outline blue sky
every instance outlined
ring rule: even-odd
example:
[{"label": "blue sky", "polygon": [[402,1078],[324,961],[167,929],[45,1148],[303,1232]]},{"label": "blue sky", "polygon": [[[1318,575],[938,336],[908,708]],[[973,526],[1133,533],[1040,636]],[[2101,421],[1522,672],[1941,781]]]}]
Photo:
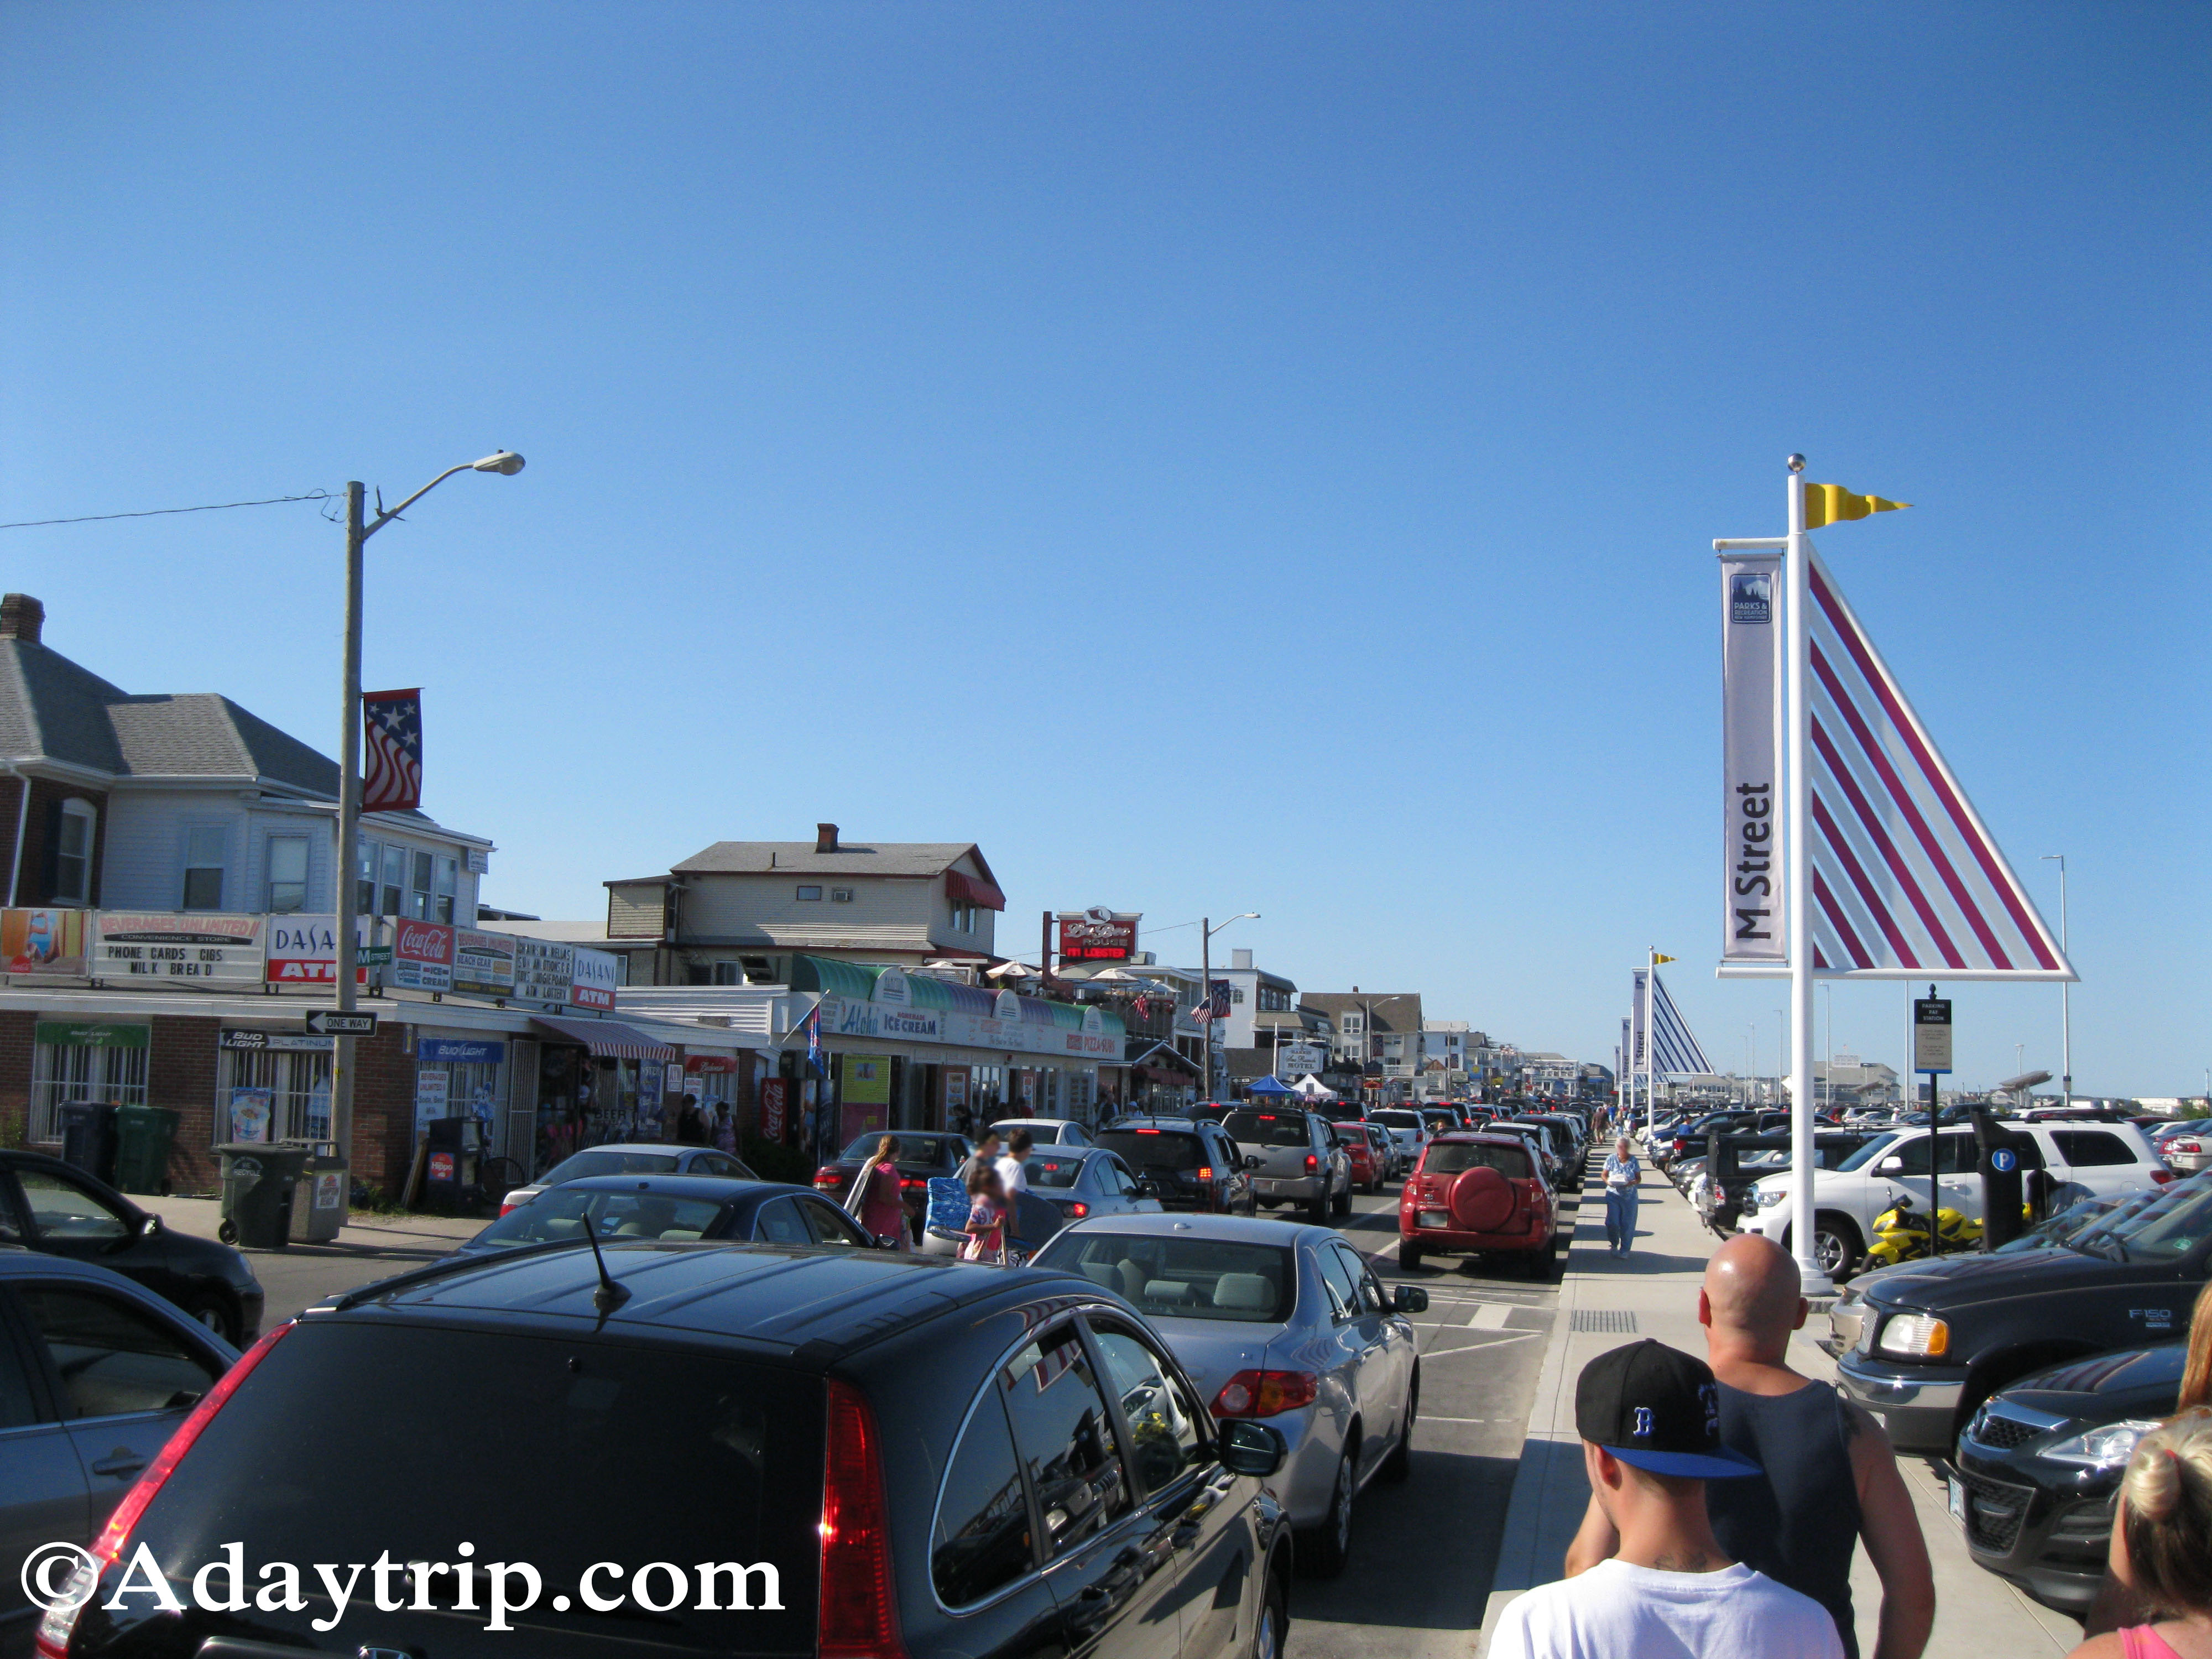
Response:
[{"label": "blue sky", "polygon": [[[1030,948],[1041,908],[1109,903],[1164,924],[1258,909],[1228,935],[1309,988],[1421,989],[1430,1011],[1528,1045],[1607,1059],[1643,947],[1673,952],[1677,997],[1722,1064],[1776,1048],[1775,991],[1717,984],[1717,679],[1711,537],[1778,532],[1784,454],[1808,453],[1813,475],[1918,505],[1823,535],[1823,550],[1996,835],[2055,916],[2051,851],[2072,858],[2076,1083],[2098,1092],[2199,1091],[2209,1063],[2205,707],[2209,13],[2184,6],[197,6],[15,3],[0,17],[0,520],[229,500],[367,481],[395,499],[446,465],[506,445],[530,458],[520,479],[459,478],[372,544],[368,680],[426,686],[430,810],[498,841],[489,897],[544,915],[593,914],[605,878],[657,870],[717,838],[799,838],[832,818],[853,838],[979,841],[1011,896],[1001,947]],[[50,642],[131,690],[216,690],[332,748],[341,539],[309,507],[0,535],[0,580],[48,602]],[[1960,1081],[2057,1063],[2055,989],[1960,988]],[[1835,993],[1837,1046],[1901,1059],[1904,991],[1851,985]]]}]

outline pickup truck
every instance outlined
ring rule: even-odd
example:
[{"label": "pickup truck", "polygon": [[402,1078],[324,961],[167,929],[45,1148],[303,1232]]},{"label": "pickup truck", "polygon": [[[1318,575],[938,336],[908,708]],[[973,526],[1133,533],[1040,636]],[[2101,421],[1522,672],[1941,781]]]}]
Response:
[{"label": "pickup truck", "polygon": [[1304,1205],[1312,1224],[1327,1225],[1332,1216],[1349,1213],[1352,1188],[1351,1161],[1334,1127],[1317,1115],[1293,1107],[1234,1109],[1222,1121],[1224,1128],[1244,1156],[1254,1198],[1269,1210],[1286,1202]]},{"label": "pickup truck", "polygon": [[1840,1385],[1850,1397],[1882,1419],[1898,1451],[1948,1457],[1957,1433],[1990,1395],[2032,1372],[2069,1359],[2183,1338],[2196,1300],[2212,1270],[2212,1174],[2181,1182],[2091,1218],[2076,1231],[2015,1241],[1998,1250],[1905,1263],[1863,1276],[1832,1309],[1829,1351],[1837,1357]]}]

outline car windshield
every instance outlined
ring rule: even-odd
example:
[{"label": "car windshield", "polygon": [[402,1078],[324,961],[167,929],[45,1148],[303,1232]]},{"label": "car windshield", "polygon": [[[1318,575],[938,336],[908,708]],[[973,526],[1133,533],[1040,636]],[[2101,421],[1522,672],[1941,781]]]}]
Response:
[{"label": "car windshield", "polygon": [[556,1241],[584,1243],[586,1219],[600,1240],[612,1242],[644,1238],[682,1242],[702,1238],[722,1208],[719,1202],[635,1191],[581,1190],[569,1187],[556,1188],[492,1223],[475,1237],[474,1243],[505,1249]]},{"label": "car windshield", "polygon": [[[896,1162],[945,1167],[960,1162],[961,1153],[947,1154],[947,1137],[931,1135],[896,1134],[890,1137],[897,1143]],[[877,1146],[884,1137],[881,1131],[859,1136],[850,1142],[840,1155],[840,1163],[859,1163],[873,1158]]]},{"label": "car windshield", "polygon": [[[482,1561],[528,1562],[543,1587],[530,1611],[514,1614],[526,1650],[589,1659],[630,1655],[814,1655],[825,1407],[819,1375],[751,1361],[730,1351],[514,1329],[477,1332],[336,1317],[294,1326],[246,1376],[149,1502],[131,1534],[180,1588],[198,1567],[242,1546],[249,1577],[256,1563],[301,1562],[291,1595],[273,1597],[248,1622],[280,1651],[352,1650],[362,1638],[410,1653],[473,1653],[497,1644],[479,1634],[488,1577],[427,1574],[404,1599],[423,1610],[379,1613],[343,1567],[319,1576],[307,1562],[452,1562],[465,1541]],[[660,1569],[640,1578],[665,1611],[587,1609],[579,1587],[626,1595],[647,1562],[672,1562],[690,1591],[678,1599]],[[188,1652],[226,1621],[192,1613],[188,1633],[159,1638]],[[332,1582],[356,1592],[335,1636],[312,1632],[310,1620],[333,1620]],[[699,1594],[700,1562],[738,1564],[745,1578],[719,1571],[713,1596]],[[272,1467],[270,1443],[314,1450]],[[138,1618],[174,1620],[137,1595]],[[601,1559],[618,1560],[623,1573],[588,1572]],[[528,1583],[514,1576],[507,1594],[520,1600]]]},{"label": "car windshield", "polygon": [[1176,1171],[1198,1169],[1206,1164],[1200,1137],[1194,1132],[1149,1128],[1110,1130],[1098,1136],[1098,1145],[1115,1153],[1134,1169],[1161,1169]]},{"label": "car windshield", "polygon": [[1295,1300],[1296,1273],[1289,1247],[1218,1239],[1079,1231],[1059,1235],[1036,1258],[1037,1264],[1076,1273],[1121,1295],[1148,1315],[1238,1322],[1285,1323]]},{"label": "car windshield", "polygon": [[1877,1136],[1859,1148],[1835,1167],[1840,1171],[1853,1171],[1868,1165],[1899,1138],[1896,1133],[1887,1133]]},{"label": "car windshield", "polygon": [[2124,1201],[2117,1197],[2098,1196],[2081,1200],[2000,1246],[1992,1254],[2020,1253],[2062,1246],[2075,1234],[2084,1232],[2112,1214]]},{"label": "car windshield", "polygon": [[1517,1147],[1443,1141],[1433,1142],[1427,1150],[1420,1170],[1426,1175],[1455,1175],[1474,1167],[1491,1168],[1510,1178],[1525,1179],[1530,1176],[1527,1151]]},{"label": "car windshield", "polygon": [[669,1152],[596,1149],[578,1152],[554,1167],[542,1180],[542,1185],[551,1186],[574,1180],[600,1176],[674,1171],[678,1164],[678,1155]]},{"label": "car windshield", "polygon": [[2139,1210],[2122,1210],[2066,1242],[2071,1249],[2130,1261],[2176,1262],[2212,1235],[2212,1182],[2200,1176],[2165,1188]]},{"label": "car windshield", "polygon": [[1081,1179],[1085,1161],[1081,1157],[1034,1152],[1024,1164],[1024,1177],[1029,1186],[1038,1188],[1069,1188]]},{"label": "car windshield", "polygon": [[1235,1111],[1224,1119],[1224,1127],[1231,1138],[1240,1143],[1276,1147],[1304,1147],[1310,1144],[1307,1122],[1303,1115]]},{"label": "car windshield", "polygon": [[1424,1127],[1420,1117],[1415,1113],[1401,1110],[1385,1110],[1374,1113],[1372,1121],[1393,1129],[1417,1129]]}]

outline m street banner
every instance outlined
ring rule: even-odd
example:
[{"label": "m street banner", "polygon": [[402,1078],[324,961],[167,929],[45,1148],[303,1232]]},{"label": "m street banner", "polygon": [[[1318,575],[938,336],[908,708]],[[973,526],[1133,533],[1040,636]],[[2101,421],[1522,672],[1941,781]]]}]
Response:
[{"label": "m street banner", "polygon": [[1788,961],[1781,839],[1784,833],[1784,628],[1781,560],[1772,553],[1734,553],[1723,556],[1724,824],[1723,963],[1782,963]]}]

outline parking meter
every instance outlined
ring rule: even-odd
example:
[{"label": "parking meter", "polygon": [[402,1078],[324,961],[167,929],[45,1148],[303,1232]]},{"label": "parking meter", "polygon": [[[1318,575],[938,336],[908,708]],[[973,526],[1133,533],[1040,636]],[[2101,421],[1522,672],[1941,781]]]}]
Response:
[{"label": "parking meter", "polygon": [[1975,1107],[1972,1115],[1979,1152],[1977,1167],[1981,1178],[1983,1205],[1982,1249],[1991,1252],[2018,1237],[2023,1230],[2022,1207],[2025,1176],[2031,1161],[2039,1163],[2033,1138],[2001,1127],[1985,1108]]}]

